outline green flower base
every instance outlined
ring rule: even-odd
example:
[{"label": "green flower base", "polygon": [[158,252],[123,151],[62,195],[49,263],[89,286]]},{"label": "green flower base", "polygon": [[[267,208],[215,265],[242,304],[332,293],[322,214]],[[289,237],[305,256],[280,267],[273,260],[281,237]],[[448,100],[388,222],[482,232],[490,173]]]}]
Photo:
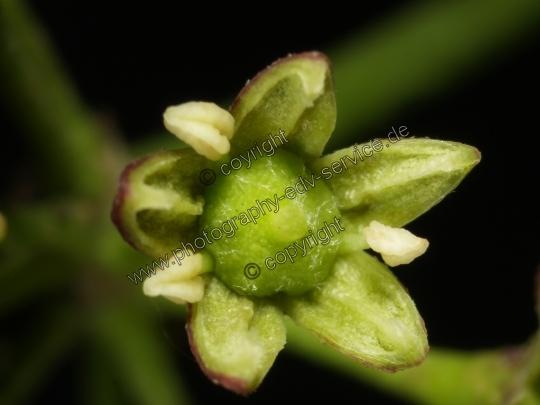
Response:
[{"label": "green flower base", "polygon": [[272,157],[261,156],[249,166],[231,172],[228,176],[220,174],[215,183],[207,187],[205,195],[205,208],[200,222],[202,234],[208,234],[206,248],[215,258],[215,272],[222,282],[240,294],[258,296],[267,296],[282,292],[293,295],[302,293],[323,282],[328,274],[336,258],[339,234],[345,229],[339,224],[340,215],[333,194],[324,183],[324,178],[317,179],[306,168],[301,159],[289,152],[277,149]]}]

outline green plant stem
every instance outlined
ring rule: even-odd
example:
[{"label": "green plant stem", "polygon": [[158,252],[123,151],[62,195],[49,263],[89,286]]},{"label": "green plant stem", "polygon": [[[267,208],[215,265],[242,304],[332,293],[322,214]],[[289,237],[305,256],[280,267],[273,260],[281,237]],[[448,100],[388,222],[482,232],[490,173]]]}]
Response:
[{"label": "green plant stem", "polygon": [[120,395],[116,377],[111,366],[110,356],[108,356],[92,342],[88,342],[88,347],[85,353],[84,382],[82,393],[81,403],[87,405],[118,405],[123,403]]},{"label": "green plant stem", "polygon": [[433,405],[446,405],[501,404],[512,384],[516,372],[520,365],[507,361],[498,351],[467,352],[443,349],[431,349],[424,363],[420,366],[393,374],[382,372],[368,367],[349,358],[329,347],[323,345],[315,338],[288,319],[287,324],[287,343],[286,348],[296,355],[300,355],[309,361],[338,371],[391,394],[417,403]]},{"label": "green plant stem", "polygon": [[400,111],[417,102],[423,101],[457,84],[474,71],[486,68],[486,62],[495,61],[508,53],[510,47],[523,40],[540,23],[540,2],[536,0],[493,1],[489,0],[461,0],[446,2],[419,2],[398,11],[394,15],[379,21],[372,27],[359,33],[328,52],[334,68],[338,116],[336,130],[325,150],[330,151],[350,143],[346,139],[366,139],[385,136],[387,134],[365,132],[381,124],[385,127],[405,123],[391,123],[387,120]]},{"label": "green plant stem", "polygon": [[70,192],[83,197],[94,197],[103,194],[105,180],[111,175],[106,172],[103,161],[106,156],[106,140],[80,99],[75,89],[64,70],[45,32],[27,8],[24,1],[16,0],[0,0],[0,86],[4,93],[6,103],[22,127],[29,136],[28,147],[36,151],[35,157],[44,160],[40,166],[47,170],[43,177],[51,188]]},{"label": "green plant stem", "polygon": [[[513,50],[519,49],[527,42],[527,37],[540,22],[540,2],[536,0],[499,1],[485,0],[460,0],[449,2],[418,2],[399,10],[393,15],[377,20],[377,24],[358,32],[337,46],[326,49],[332,63],[335,81],[338,114],[336,128],[325,149],[325,153],[350,145],[351,141],[359,141],[385,136],[387,133],[374,133],[369,131],[378,126],[405,125],[388,121],[405,108],[432,98],[454,86],[465,83],[476,72],[487,69],[486,64],[496,65]],[[181,147],[171,135],[161,132],[132,145],[135,157],[160,150],[165,144],[167,149],[176,149]]]}]

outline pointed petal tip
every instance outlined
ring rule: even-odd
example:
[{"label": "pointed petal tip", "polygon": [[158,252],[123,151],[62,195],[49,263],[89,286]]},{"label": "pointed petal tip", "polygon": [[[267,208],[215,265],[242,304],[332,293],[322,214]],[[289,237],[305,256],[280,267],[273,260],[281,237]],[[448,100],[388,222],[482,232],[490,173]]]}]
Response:
[{"label": "pointed petal tip", "polygon": [[193,331],[191,326],[192,322],[192,316],[193,312],[192,308],[192,304],[188,303],[187,306],[186,329],[191,350],[200,367],[203,372],[213,383],[245,397],[247,397],[257,387],[250,387],[248,382],[239,378],[225,375],[225,374],[216,372],[207,367],[203,360],[194,337]]},{"label": "pointed petal tip", "polygon": [[247,396],[261,384],[274,362],[277,355],[285,345],[286,333],[282,310],[269,301],[265,300],[252,301],[231,291],[214,276],[208,274],[202,276],[206,284],[205,295],[202,301],[195,304],[188,304],[188,313],[186,327],[191,349],[205,375],[214,383],[243,396]]},{"label": "pointed petal tip", "polygon": [[423,362],[429,349],[425,325],[411,298],[387,267],[363,251],[339,256],[330,275],[320,290],[316,290],[304,297],[285,297],[283,304],[287,315],[293,319],[295,323],[312,333],[318,340],[332,347],[351,358],[373,368],[392,373],[419,365]]}]

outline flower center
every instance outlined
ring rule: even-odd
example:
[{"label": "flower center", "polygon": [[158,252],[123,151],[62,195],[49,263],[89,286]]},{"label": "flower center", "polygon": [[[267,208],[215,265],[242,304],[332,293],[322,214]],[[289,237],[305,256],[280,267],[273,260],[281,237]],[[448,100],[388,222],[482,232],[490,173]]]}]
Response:
[{"label": "flower center", "polygon": [[324,179],[316,177],[308,171],[301,160],[289,152],[277,149],[273,156],[260,158],[227,175],[220,173],[214,184],[206,187],[204,209],[200,222],[202,230],[210,234],[212,242],[205,247],[214,257],[216,274],[223,283],[240,294],[258,296],[268,296],[282,291],[292,295],[302,293],[323,282],[334,262],[337,252],[339,234],[344,230],[339,222],[340,214],[333,195],[324,183]]}]

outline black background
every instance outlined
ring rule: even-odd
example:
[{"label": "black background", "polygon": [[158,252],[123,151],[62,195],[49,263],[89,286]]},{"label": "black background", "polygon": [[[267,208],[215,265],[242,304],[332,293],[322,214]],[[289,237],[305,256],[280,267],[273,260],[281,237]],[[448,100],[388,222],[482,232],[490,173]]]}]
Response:
[{"label": "black background", "polygon": [[[540,138],[538,58],[540,46],[538,32],[501,56],[491,60],[475,73],[438,96],[410,106],[369,134],[352,134],[347,143],[384,136],[391,126],[407,125],[412,135],[463,142],[477,147],[482,152],[482,161],[453,193],[428,213],[406,227],[414,233],[431,241],[427,253],[408,266],[393,271],[408,289],[425,321],[431,345],[463,349],[491,348],[524,343],[537,328],[533,293],[535,272],[540,262],[540,197],[536,192],[540,184],[539,154]],[[127,140],[140,140],[156,131],[162,132],[161,115],[166,106],[192,100],[220,101],[232,98],[247,80],[276,59],[290,53],[314,50],[329,52],[336,43],[412,3],[405,0],[358,6],[301,4],[281,6],[270,2],[257,6],[168,1],[36,1],[30,2],[50,33],[83,97],[92,109],[111,118]],[[270,403],[342,398],[341,403],[397,403],[350,379],[311,364],[285,351],[281,353],[259,390],[247,400],[226,392],[207,380],[191,357],[182,326],[168,324],[163,327],[175,341],[178,363],[198,403]],[[0,149],[5,193],[32,172],[34,151],[22,139],[7,109],[2,109],[0,119],[7,144]],[[75,355],[65,366],[39,399],[43,403],[72,403],[76,395]]]}]

